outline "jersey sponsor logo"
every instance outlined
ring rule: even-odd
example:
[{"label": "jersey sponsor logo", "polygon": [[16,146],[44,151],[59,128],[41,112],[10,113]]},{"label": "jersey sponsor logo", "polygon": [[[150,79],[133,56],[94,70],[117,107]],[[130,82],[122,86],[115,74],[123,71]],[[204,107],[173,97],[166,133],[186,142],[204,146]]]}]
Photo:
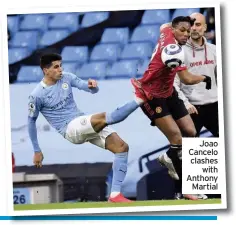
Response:
[{"label": "jersey sponsor logo", "polygon": [[67,83],[63,83],[62,86],[63,89],[66,90],[68,89],[69,85]]},{"label": "jersey sponsor logo", "polygon": [[162,108],[160,107],[156,107],[156,113],[158,114],[162,112]]},{"label": "jersey sponsor logo", "polygon": [[67,97],[63,99],[59,102],[53,106],[52,105],[51,110],[54,110],[59,109],[66,106],[66,105],[70,103],[73,96],[72,91]]}]

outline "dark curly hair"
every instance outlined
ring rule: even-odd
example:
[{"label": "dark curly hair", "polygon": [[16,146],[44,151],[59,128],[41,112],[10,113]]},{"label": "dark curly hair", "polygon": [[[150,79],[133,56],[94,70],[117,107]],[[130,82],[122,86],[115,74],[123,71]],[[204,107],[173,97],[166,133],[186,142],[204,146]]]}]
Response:
[{"label": "dark curly hair", "polygon": [[45,68],[49,68],[51,65],[53,61],[55,61],[62,60],[62,59],[61,55],[60,55],[56,53],[48,53],[43,55],[42,55],[40,59],[40,65],[41,69]]},{"label": "dark curly hair", "polygon": [[195,21],[195,19],[190,18],[192,17],[186,16],[177,16],[179,17],[175,17],[172,21],[172,27],[174,27],[174,28],[181,22],[186,22],[190,23],[190,24],[192,27]]}]

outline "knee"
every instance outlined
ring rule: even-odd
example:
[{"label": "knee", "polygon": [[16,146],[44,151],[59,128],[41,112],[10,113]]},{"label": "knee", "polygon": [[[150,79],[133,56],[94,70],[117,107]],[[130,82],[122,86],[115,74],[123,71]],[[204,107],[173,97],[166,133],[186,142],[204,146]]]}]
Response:
[{"label": "knee", "polygon": [[197,136],[197,132],[195,128],[196,127],[190,127],[188,128],[184,131],[185,135],[185,136],[190,137],[196,137]]},{"label": "knee", "polygon": [[101,131],[101,130],[107,126],[106,121],[106,115],[105,113],[102,113],[98,114],[94,114],[91,118],[91,124],[93,128],[97,133]]},{"label": "knee", "polygon": [[169,140],[171,145],[172,144],[181,145],[182,143],[182,136],[180,131],[178,130],[174,130],[171,135],[171,138]]},{"label": "knee", "polygon": [[127,152],[129,151],[129,147],[127,143],[123,142],[122,143],[117,149],[116,153],[120,153]]}]

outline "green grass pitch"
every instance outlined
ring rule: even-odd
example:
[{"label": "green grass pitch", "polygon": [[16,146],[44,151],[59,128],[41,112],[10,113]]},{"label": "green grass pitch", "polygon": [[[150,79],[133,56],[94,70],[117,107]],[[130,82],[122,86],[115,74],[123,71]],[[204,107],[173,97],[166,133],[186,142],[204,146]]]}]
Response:
[{"label": "green grass pitch", "polygon": [[86,208],[90,208],[119,207],[123,207],[144,206],[165,206],[182,205],[186,205],[207,204],[220,204],[222,200],[218,199],[209,199],[207,200],[198,200],[194,201],[190,200],[158,200],[140,201],[136,201],[129,203],[119,203],[99,202],[83,202],[65,203],[61,203],[41,204],[34,204],[18,205],[14,205],[14,210],[35,210],[56,209],[67,209]]}]

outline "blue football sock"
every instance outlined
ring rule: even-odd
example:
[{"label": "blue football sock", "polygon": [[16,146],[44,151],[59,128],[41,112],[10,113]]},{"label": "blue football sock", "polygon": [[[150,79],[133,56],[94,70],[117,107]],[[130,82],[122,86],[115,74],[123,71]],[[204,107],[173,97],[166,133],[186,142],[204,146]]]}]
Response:
[{"label": "blue football sock", "polygon": [[121,186],[125,178],[127,170],[127,164],[128,156],[128,152],[124,152],[122,153],[116,153],[112,168],[113,168],[113,176],[112,180],[111,193],[114,192],[121,192]]},{"label": "blue football sock", "polygon": [[108,125],[110,125],[118,123],[124,120],[125,119],[140,106],[135,100],[133,100],[118,108],[114,111],[110,113],[106,113],[106,121]]}]

